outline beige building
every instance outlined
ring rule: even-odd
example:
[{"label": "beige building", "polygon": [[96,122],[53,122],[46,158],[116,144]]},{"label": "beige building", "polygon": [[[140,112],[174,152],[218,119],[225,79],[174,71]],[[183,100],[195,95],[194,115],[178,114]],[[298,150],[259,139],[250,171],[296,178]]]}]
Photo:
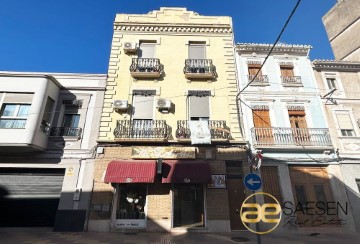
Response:
[{"label": "beige building", "polygon": [[325,26],[328,36],[331,45],[335,56],[335,60],[343,60],[360,61],[360,39],[358,35],[360,32],[360,1],[354,0],[338,0],[334,7],[326,13],[323,17],[323,22]]},{"label": "beige building", "polygon": [[[360,90],[360,62],[350,61],[314,60],[313,67],[318,86],[322,98],[322,102],[326,118],[328,122],[330,133],[336,152],[342,175],[337,177],[337,181],[343,182],[345,187],[350,210],[354,219],[355,225],[350,220],[346,224],[346,228],[354,230],[360,231],[360,211],[358,206],[360,205],[360,132],[359,128],[360,124],[360,100],[359,96]],[[339,187],[339,192],[342,190]]]},{"label": "beige building", "polygon": [[236,102],[237,86],[235,67],[233,31],[230,17],[201,16],[184,8],[162,8],[145,14],[117,14],[115,20],[107,83],[98,141],[97,159],[95,173],[95,182],[91,205],[92,209],[88,226],[88,230],[101,231],[135,229],[145,229],[149,231],[183,231],[189,229],[211,231],[229,231],[243,228],[239,216],[239,208],[244,198],[242,182],[243,167],[247,165],[247,158],[244,141],[239,127]]}]

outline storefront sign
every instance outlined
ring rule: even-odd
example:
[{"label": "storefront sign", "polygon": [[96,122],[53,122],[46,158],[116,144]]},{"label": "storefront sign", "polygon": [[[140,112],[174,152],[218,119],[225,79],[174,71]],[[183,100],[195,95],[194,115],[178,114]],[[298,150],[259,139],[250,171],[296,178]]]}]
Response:
[{"label": "storefront sign", "polygon": [[132,220],[118,219],[116,221],[116,228],[146,228],[146,220],[135,220],[137,219]]},{"label": "storefront sign", "polygon": [[133,147],[132,150],[132,158],[141,159],[156,159],[160,158],[167,159],[194,159],[195,157],[195,147]]}]

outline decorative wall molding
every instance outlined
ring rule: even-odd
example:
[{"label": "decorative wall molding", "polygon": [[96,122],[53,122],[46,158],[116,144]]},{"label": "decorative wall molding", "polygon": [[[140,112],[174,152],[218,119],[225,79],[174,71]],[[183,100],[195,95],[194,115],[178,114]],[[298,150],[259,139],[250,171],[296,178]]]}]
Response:
[{"label": "decorative wall molding", "polygon": [[283,67],[292,67],[293,69],[294,65],[292,62],[280,62],[279,65]]},{"label": "decorative wall molding", "polygon": [[252,105],[250,106],[252,110],[269,110],[269,105]]},{"label": "decorative wall molding", "polygon": [[[273,45],[273,44],[248,43],[247,43],[237,43],[236,46],[236,51],[241,54],[244,53],[254,53],[252,52],[262,53],[266,52],[267,54],[271,49]],[[309,45],[298,45],[292,44],[294,45],[286,44],[278,44],[273,48],[273,53],[289,53],[294,54],[307,55],[309,50],[313,47]]]},{"label": "decorative wall molding", "polygon": [[63,104],[67,106],[69,106],[81,108],[83,104],[83,100],[63,100],[62,103]]},{"label": "decorative wall molding", "polygon": [[188,92],[188,96],[195,96],[200,97],[211,96],[211,91],[207,90],[189,90]]},{"label": "decorative wall molding", "polygon": [[305,107],[304,106],[296,105],[287,105],[287,109],[290,111],[305,111]]},{"label": "decorative wall molding", "polygon": [[312,62],[314,69],[321,70],[325,69],[337,71],[338,70],[349,71],[347,70],[356,71],[360,71],[360,62],[354,61],[350,61],[330,60],[319,60],[317,59]]},{"label": "decorative wall molding", "polygon": [[161,32],[184,33],[204,33],[225,34],[232,33],[232,30],[230,26],[207,26],[199,27],[199,25],[194,26],[190,25],[168,25],[164,24],[160,25],[156,24],[133,24],[115,23],[114,30],[120,31],[137,32]]},{"label": "decorative wall molding", "polygon": [[247,62],[248,65],[257,65],[261,66],[262,64],[262,62],[261,61],[249,60]]},{"label": "decorative wall molding", "polygon": [[156,94],[156,90],[133,90],[133,95],[144,96],[155,96]]}]

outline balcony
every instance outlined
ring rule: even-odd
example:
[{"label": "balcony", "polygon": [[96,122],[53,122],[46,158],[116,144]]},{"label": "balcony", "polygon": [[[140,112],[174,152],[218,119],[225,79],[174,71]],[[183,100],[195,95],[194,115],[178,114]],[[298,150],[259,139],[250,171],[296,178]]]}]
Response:
[{"label": "balcony", "polygon": [[132,120],[134,121],[126,120],[118,120],[116,128],[114,130],[114,136],[116,140],[143,139],[166,140],[170,137],[171,133],[171,128],[167,125],[165,120]]},{"label": "balcony", "polygon": [[301,77],[299,76],[281,76],[282,85],[285,86],[302,86],[302,84]]},{"label": "balcony", "polygon": [[291,147],[295,147],[304,148],[302,147],[313,148],[318,147],[322,148],[326,147],[327,148],[332,147],[332,144],[330,136],[329,130],[324,128],[292,128],[273,127],[269,128],[252,128],[251,131],[252,140],[254,147],[258,148],[265,147],[282,147],[286,148]]},{"label": "balcony", "polygon": [[54,127],[52,128],[51,128],[49,136],[52,137],[70,137],[78,139],[81,137],[82,129],[77,127]]},{"label": "balcony", "polygon": [[[269,85],[268,76],[266,75],[258,75],[255,77],[256,76],[254,75],[248,75],[248,82],[251,82],[253,79],[255,80],[250,84],[253,85],[263,85],[267,86]],[[256,79],[253,78],[256,77],[254,78]]]},{"label": "balcony", "polygon": [[158,78],[162,75],[164,66],[161,64],[159,59],[153,58],[132,58],[132,63],[130,67],[130,72],[133,78]]},{"label": "balcony", "polygon": [[[229,140],[230,138],[230,129],[226,126],[226,122],[222,120],[209,120],[208,122],[209,124],[209,128],[212,141],[213,140]],[[190,139],[191,137],[191,132],[187,120],[181,120],[177,122],[176,138],[181,139]]]},{"label": "balcony", "polygon": [[212,64],[212,60],[210,59],[186,59],[185,62],[184,73],[186,78],[189,79],[212,79],[216,77],[216,67]]}]

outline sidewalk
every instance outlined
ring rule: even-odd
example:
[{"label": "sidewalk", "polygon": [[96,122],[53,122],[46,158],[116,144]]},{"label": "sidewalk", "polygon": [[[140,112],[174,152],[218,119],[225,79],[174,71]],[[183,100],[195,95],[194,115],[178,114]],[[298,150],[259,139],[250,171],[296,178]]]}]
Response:
[{"label": "sidewalk", "polygon": [[[12,244],[13,243],[37,243],[41,244],[64,243],[77,244],[81,243],[92,244],[118,243],[135,244],[149,243],[152,244],[199,243],[257,243],[255,235],[249,232],[215,233],[148,233],[144,232],[136,233],[97,233],[93,232],[69,233],[53,232],[48,228],[0,228],[0,243]],[[261,240],[262,244],[281,243],[294,243],[298,244],[307,243],[360,243],[360,234],[325,234],[313,235],[294,232],[296,233],[273,233],[261,236]]]}]

